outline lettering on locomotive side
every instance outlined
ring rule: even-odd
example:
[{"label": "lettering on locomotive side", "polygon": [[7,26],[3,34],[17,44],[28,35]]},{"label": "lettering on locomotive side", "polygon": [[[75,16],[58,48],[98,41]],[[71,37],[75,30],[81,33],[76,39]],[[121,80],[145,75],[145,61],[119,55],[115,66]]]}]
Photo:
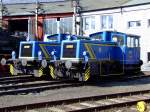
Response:
[{"label": "lettering on locomotive side", "polygon": [[66,48],[71,48],[69,49],[73,48],[73,45],[66,45]]}]

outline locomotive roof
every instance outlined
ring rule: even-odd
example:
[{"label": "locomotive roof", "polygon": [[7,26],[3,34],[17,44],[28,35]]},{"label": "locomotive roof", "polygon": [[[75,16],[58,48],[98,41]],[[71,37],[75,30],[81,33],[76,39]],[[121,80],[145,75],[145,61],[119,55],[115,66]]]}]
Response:
[{"label": "locomotive roof", "polygon": [[96,35],[100,33],[107,32],[113,33],[124,34],[128,36],[132,36],[140,38],[140,36],[135,34],[130,34],[122,32],[112,31],[100,31],[102,32],[97,32],[89,35],[91,36]]}]

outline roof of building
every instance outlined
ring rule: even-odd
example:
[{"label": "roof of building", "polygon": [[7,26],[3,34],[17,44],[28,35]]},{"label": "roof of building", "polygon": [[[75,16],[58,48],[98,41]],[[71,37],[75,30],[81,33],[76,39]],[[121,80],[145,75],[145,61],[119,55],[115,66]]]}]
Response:
[{"label": "roof of building", "polygon": [[29,3],[35,3],[37,1],[42,3],[46,2],[44,3],[51,2],[63,1],[65,0],[2,0],[4,4],[16,4]]},{"label": "roof of building", "polygon": [[122,5],[127,6],[140,4],[150,4],[150,0],[130,0],[130,1]]},{"label": "roof of building", "polygon": [[[149,3],[150,1],[150,0],[79,0],[80,5],[82,9],[82,11],[89,11],[101,9],[113,8],[118,7],[138,4]],[[4,15],[10,16],[15,15],[31,15],[35,14],[36,6],[36,0],[32,0],[30,3],[31,0],[3,0],[4,4]],[[40,3],[40,8],[39,13],[48,14],[56,13],[60,13],[73,12],[73,4],[72,0],[38,0]]]}]

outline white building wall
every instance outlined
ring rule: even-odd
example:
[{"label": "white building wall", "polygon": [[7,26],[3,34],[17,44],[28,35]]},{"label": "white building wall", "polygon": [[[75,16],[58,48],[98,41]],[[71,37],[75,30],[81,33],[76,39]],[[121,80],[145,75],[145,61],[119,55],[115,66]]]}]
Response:
[{"label": "white building wall", "polygon": [[[129,8],[125,8],[124,11],[129,11],[127,12],[123,12],[124,23],[126,23],[126,25],[124,25],[124,29],[123,29],[126,33],[130,33],[140,35],[141,37],[140,41],[141,49],[141,58],[145,64],[148,60],[148,56],[147,53],[150,52],[150,28],[148,24],[148,20],[150,19],[150,14],[149,16],[150,10],[150,9],[146,7],[149,5],[146,6],[142,6]],[[131,21],[139,21],[141,22],[141,26],[137,27],[133,27],[129,28],[128,26],[128,22]]]},{"label": "white building wall", "polygon": [[[96,23],[95,26],[96,26],[95,30],[90,30],[92,29],[86,30],[83,29],[84,33],[87,35],[91,33],[102,31],[103,29],[101,29],[101,16],[106,15],[112,15],[113,17],[113,28],[109,29],[104,29],[106,30],[113,30],[127,33],[139,35],[141,36],[140,40],[141,50],[141,58],[145,64],[146,62],[147,64],[148,58],[147,53],[150,52],[150,24],[148,24],[148,20],[150,19],[150,8],[149,10],[150,5],[141,5],[143,6],[138,6],[122,8],[121,10],[121,8],[110,10],[97,11],[88,13],[85,13],[81,16],[85,17],[96,16],[95,23]],[[141,22],[141,26],[137,27],[129,27],[128,24],[129,21],[139,21]]]}]

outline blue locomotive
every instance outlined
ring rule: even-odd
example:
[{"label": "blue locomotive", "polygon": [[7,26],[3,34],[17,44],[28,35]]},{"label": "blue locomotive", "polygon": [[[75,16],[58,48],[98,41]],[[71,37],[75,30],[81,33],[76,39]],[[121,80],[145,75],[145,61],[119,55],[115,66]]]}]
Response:
[{"label": "blue locomotive", "polygon": [[52,60],[58,60],[60,57],[61,40],[65,40],[71,35],[67,34],[55,34],[53,35],[46,35],[44,39],[44,41],[24,41],[20,42],[19,55],[19,59],[16,59],[15,52],[12,52],[12,59],[7,60],[7,64],[9,64],[10,70],[11,75],[16,75],[21,73],[26,74],[32,74],[36,77],[39,77],[43,75],[49,74],[49,67],[48,67]]},{"label": "blue locomotive", "polygon": [[95,33],[90,35],[90,40],[81,40],[83,39],[77,40],[66,40],[62,41],[61,46],[61,51],[60,60],[55,61],[53,65],[50,65],[50,73],[53,78],[60,78],[62,77],[74,79],[76,78],[80,81],[86,81],[93,77],[107,76],[112,75],[121,75],[126,73],[127,72],[131,73],[140,71],[140,68],[142,64],[142,62],[140,59],[140,46],[139,42],[140,36],[136,35],[127,34],[119,32],[107,31],[103,31],[105,32],[101,32]]}]

